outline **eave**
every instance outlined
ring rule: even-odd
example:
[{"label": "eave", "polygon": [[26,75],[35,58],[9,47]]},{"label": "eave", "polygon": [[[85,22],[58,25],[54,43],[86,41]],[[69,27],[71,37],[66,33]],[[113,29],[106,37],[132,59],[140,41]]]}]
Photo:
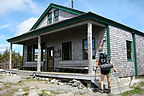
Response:
[{"label": "eave", "polygon": [[138,35],[144,36],[144,33],[141,32],[135,29],[129,27],[125,25],[118,23],[114,21],[98,15],[91,12],[90,12],[83,14],[73,18],[58,22],[59,23],[56,23],[46,26],[42,28],[33,30],[27,33],[23,34],[19,36],[14,37],[7,40],[9,42],[13,42],[21,39],[28,38],[31,36],[36,36],[49,31],[52,30],[66,26],[68,26],[68,25],[76,23],[81,21],[88,20],[94,20],[103,24],[108,25],[109,25],[122,29],[135,34],[140,34]]}]

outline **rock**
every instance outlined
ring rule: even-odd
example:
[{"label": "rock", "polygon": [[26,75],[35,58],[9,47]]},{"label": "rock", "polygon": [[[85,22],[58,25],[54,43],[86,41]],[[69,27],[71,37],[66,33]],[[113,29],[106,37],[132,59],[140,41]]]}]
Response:
[{"label": "rock", "polygon": [[44,81],[46,79],[42,78],[39,78],[40,81]]},{"label": "rock", "polygon": [[5,72],[5,70],[4,69],[0,69],[0,72]]},{"label": "rock", "polygon": [[32,86],[31,87],[30,85],[29,90],[36,89],[36,87]]},{"label": "rock", "polygon": [[59,80],[55,80],[54,84],[58,84],[59,82]]},{"label": "rock", "polygon": [[63,94],[59,94],[55,96],[76,96],[73,94],[69,93],[65,93]]},{"label": "rock", "polygon": [[144,86],[140,88],[142,89],[143,90],[144,90]]},{"label": "rock", "polygon": [[58,84],[59,80],[53,79],[49,82],[53,84]]},{"label": "rock", "polygon": [[1,77],[0,82],[7,83],[17,83],[21,81],[21,77],[19,76],[6,76],[2,78]]},{"label": "rock", "polygon": [[21,91],[23,92],[18,92],[14,93],[14,95],[12,96],[22,96],[27,94],[28,93]]},{"label": "rock", "polygon": [[78,89],[82,89],[86,87],[81,83],[78,87]]},{"label": "rock", "polygon": [[22,89],[18,89],[18,92],[22,92],[24,90]]},{"label": "rock", "polygon": [[0,89],[2,89],[4,85],[2,84],[4,83],[0,83]]},{"label": "rock", "polygon": [[0,96],[2,95],[3,96],[3,94],[5,94],[10,91],[10,88],[6,89],[0,91]]},{"label": "rock", "polygon": [[48,94],[48,96],[50,95],[51,96],[56,95],[51,91],[46,91],[48,90],[44,91],[44,93]]},{"label": "rock", "polygon": [[49,82],[53,84],[54,84],[54,83],[56,79],[53,79]]},{"label": "rock", "polygon": [[78,81],[74,79],[69,82],[70,83],[74,83]]},{"label": "rock", "polygon": [[45,78],[46,81],[49,81],[49,78]]},{"label": "rock", "polygon": [[62,85],[63,86],[65,84],[60,82],[59,81],[58,85]]},{"label": "rock", "polygon": [[30,90],[28,96],[42,96],[42,92],[38,90]]},{"label": "rock", "polygon": [[77,81],[73,83],[72,86],[73,87],[77,87],[82,83],[79,81]]}]

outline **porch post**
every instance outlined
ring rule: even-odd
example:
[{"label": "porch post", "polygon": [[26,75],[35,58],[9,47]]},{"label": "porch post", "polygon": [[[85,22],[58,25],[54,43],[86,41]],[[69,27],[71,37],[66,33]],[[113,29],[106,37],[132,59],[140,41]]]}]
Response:
[{"label": "porch post", "polygon": [[10,43],[9,56],[9,70],[13,69],[12,68],[12,43]]},{"label": "porch post", "polygon": [[37,71],[40,72],[41,70],[41,38],[42,37],[38,36],[38,58],[37,67]]},{"label": "porch post", "polygon": [[92,23],[88,23],[87,37],[88,45],[88,64],[89,62],[88,69],[88,74],[91,75],[93,70],[92,61]]}]

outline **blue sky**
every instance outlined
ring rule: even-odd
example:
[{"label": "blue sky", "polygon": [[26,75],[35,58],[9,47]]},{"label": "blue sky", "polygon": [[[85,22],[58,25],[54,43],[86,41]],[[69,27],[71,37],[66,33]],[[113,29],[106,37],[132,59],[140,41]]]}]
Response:
[{"label": "blue sky", "polygon": [[[38,18],[42,13],[47,8],[50,3],[54,3],[69,7],[71,7],[71,0],[0,0],[0,46],[0,53],[4,53],[3,52],[6,48],[9,49],[9,43],[5,40],[7,39],[18,35],[28,31],[36,21]],[[84,11],[86,12],[91,11],[97,14],[110,19],[126,25],[133,28],[138,30],[144,32],[144,0],[74,0],[74,8],[80,10]],[[22,46],[20,45],[14,45],[13,48],[16,52],[20,52],[22,55]]]}]

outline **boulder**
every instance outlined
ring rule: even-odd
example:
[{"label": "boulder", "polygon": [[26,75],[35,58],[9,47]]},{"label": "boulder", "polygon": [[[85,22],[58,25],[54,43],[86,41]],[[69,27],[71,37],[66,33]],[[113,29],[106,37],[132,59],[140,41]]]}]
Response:
[{"label": "boulder", "polygon": [[78,89],[82,89],[86,87],[81,83],[78,87]]},{"label": "boulder", "polygon": [[42,96],[42,92],[38,90],[30,90],[28,96]]},{"label": "boulder", "polygon": [[59,82],[59,80],[53,79],[49,82],[53,84],[58,84]]},{"label": "boulder", "polygon": [[77,87],[82,83],[79,81],[77,81],[73,83],[72,86],[73,87]]},{"label": "boulder", "polygon": [[2,89],[4,85],[2,84],[4,83],[0,83],[0,89]]},{"label": "boulder", "polygon": [[14,93],[14,95],[12,96],[22,96],[27,94],[28,93],[21,91],[23,92],[18,92]]},{"label": "boulder", "polygon": [[54,83],[56,80],[57,79],[53,79],[49,82],[53,84],[54,84]]},{"label": "boulder", "polygon": [[1,77],[0,82],[7,83],[17,83],[21,81],[21,77],[19,76],[6,76],[2,78]]},{"label": "boulder", "polygon": [[18,89],[18,92],[22,92],[24,90],[22,89]]},{"label": "boulder", "polygon": [[31,87],[30,85],[29,90],[36,89],[36,87],[32,86]]}]

